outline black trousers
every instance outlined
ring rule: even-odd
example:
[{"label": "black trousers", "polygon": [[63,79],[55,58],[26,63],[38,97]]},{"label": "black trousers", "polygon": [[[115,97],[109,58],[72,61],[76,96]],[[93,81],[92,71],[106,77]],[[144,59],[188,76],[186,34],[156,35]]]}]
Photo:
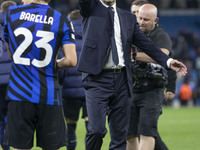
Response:
[{"label": "black trousers", "polygon": [[102,72],[97,75],[90,75],[83,81],[85,89],[86,99],[86,103],[88,114],[88,131],[86,137],[86,150],[101,150],[102,140],[107,132],[106,126],[106,115],[108,115],[108,122],[110,130],[111,141],[109,146],[109,150],[126,150],[126,140],[128,129],[130,109],[130,99],[126,74],[127,72],[123,71],[119,73],[109,72]]}]

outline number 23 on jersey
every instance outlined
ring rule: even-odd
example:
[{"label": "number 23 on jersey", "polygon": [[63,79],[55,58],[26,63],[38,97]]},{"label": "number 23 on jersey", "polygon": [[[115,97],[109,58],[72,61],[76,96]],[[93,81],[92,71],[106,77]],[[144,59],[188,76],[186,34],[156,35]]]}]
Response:
[{"label": "number 23 on jersey", "polygon": [[36,37],[41,37],[41,39],[40,39],[34,43],[37,48],[43,48],[46,52],[45,58],[42,60],[37,60],[35,57],[31,62],[30,58],[26,58],[22,57],[22,55],[32,43],[33,41],[33,36],[30,30],[26,29],[27,28],[19,27],[21,28],[17,28],[14,32],[14,34],[17,38],[17,36],[22,35],[24,36],[24,40],[19,46],[16,50],[14,54],[13,55],[13,60],[15,64],[28,65],[32,64],[33,65],[39,68],[46,67],[51,61],[53,52],[53,48],[52,47],[49,43],[50,41],[54,39],[54,34],[53,32],[38,30],[36,33]]}]

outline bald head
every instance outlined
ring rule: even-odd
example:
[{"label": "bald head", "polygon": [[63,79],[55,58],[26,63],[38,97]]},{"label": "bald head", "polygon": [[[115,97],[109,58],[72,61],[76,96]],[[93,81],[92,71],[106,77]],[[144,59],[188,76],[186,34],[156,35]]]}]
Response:
[{"label": "bald head", "polygon": [[158,21],[157,12],[157,8],[152,4],[145,4],[141,6],[138,13],[138,22],[140,26],[140,28],[143,32],[147,34],[148,33],[152,31],[155,27],[155,25],[156,25]]},{"label": "bald head", "polygon": [[157,12],[158,14],[157,7],[156,9],[155,5],[151,4],[145,4],[141,6],[139,10],[140,12],[148,14],[152,17],[156,18],[157,16]]}]

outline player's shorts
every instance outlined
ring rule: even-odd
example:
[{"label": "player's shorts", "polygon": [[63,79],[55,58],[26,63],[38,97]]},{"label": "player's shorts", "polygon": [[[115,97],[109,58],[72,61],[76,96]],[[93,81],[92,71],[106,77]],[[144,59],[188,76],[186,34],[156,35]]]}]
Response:
[{"label": "player's shorts", "polygon": [[75,99],[67,98],[63,98],[63,102],[64,114],[66,118],[76,121],[78,121],[79,117],[80,110],[82,107],[82,118],[83,118],[87,117],[86,102],[85,98]]},{"label": "player's shorts", "polygon": [[157,132],[157,124],[160,113],[161,108],[161,104],[164,97],[164,93],[163,89],[157,88],[158,89],[154,89],[141,93],[133,93],[133,97],[131,106],[131,110],[129,127],[128,136],[136,136],[136,137],[140,135],[148,136],[157,137],[158,133]]},{"label": "player's shorts", "polygon": [[33,146],[34,134],[36,130],[36,134],[37,146],[42,148],[45,149],[57,149],[63,146],[67,146],[67,138],[66,125],[64,119],[63,111],[62,106],[54,106],[38,104],[34,104],[29,102],[10,101],[8,110],[8,114],[6,128],[5,136],[4,140],[4,144],[7,145],[20,149],[31,149]]}]

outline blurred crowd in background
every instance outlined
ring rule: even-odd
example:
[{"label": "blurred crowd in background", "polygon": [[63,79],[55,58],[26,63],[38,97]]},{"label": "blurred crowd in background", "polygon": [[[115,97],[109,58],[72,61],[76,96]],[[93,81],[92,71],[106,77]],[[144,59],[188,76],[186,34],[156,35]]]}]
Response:
[{"label": "blurred crowd in background", "polygon": [[[199,37],[200,31],[200,13],[198,9],[200,8],[200,0],[147,0],[152,4],[156,5],[159,11],[159,24],[162,28],[168,32],[170,36],[173,43],[173,54],[174,58],[180,60],[186,65],[188,69],[188,73],[186,77],[181,77],[177,76],[176,92],[176,96],[170,105],[180,106],[180,102],[181,96],[181,87],[185,84],[190,86],[191,94],[184,100],[189,102],[186,104],[192,106],[200,106],[200,35]],[[52,0],[50,4],[51,7],[63,13],[67,14],[71,11],[78,8],[78,0]],[[117,0],[117,6],[124,9],[128,11],[130,10],[130,4],[135,0]],[[21,0],[14,0],[17,4],[21,4]],[[3,1],[7,0],[0,0],[0,5]],[[185,92],[190,92],[185,89]]]},{"label": "blurred crowd in background", "polygon": [[[147,0],[151,3],[157,6],[159,10],[160,9],[187,9],[189,8],[196,9],[200,7],[200,0]],[[67,12],[67,13],[76,8],[78,8],[77,2],[78,4],[78,0],[52,0],[50,4],[52,7],[63,12]],[[135,0],[117,0],[117,3],[118,7],[128,10],[130,9],[130,4]],[[22,3],[21,2],[21,0],[11,0],[14,1],[18,4]],[[5,0],[0,0],[0,5],[3,1],[7,1]]]}]

